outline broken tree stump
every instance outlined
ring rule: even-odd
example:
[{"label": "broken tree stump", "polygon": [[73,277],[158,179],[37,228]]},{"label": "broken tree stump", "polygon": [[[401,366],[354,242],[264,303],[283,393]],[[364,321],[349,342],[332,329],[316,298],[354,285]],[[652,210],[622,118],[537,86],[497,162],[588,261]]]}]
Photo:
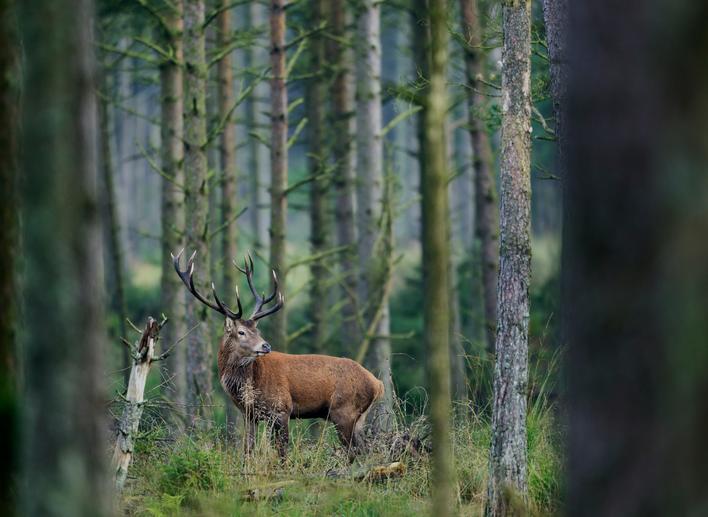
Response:
[{"label": "broken tree stump", "polygon": [[163,359],[168,356],[169,351],[159,356],[155,356],[155,345],[159,337],[160,328],[167,322],[165,317],[161,323],[150,317],[140,339],[132,348],[132,364],[127,391],[125,397],[125,408],[119,421],[112,463],[115,487],[117,491],[121,491],[126,481],[128,469],[133,455],[134,446],[133,441],[138,429],[144,406],[144,394],[147,379],[152,363]]}]

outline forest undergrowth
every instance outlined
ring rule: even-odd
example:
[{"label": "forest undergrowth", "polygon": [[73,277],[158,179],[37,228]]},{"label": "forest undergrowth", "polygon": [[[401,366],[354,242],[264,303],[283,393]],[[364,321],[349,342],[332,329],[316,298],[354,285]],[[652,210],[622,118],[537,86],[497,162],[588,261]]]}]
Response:
[{"label": "forest undergrowth", "polygon": [[[226,436],[223,428],[193,433],[172,433],[165,423],[144,432],[136,447],[136,454],[125,490],[119,503],[124,514],[157,517],[177,515],[277,515],[298,516],[331,515],[363,516],[386,515],[418,515],[429,513],[430,468],[428,424],[424,416],[404,416],[402,412],[398,417],[397,430],[384,436],[369,437],[369,451],[350,464],[345,452],[339,444],[332,426],[306,421],[292,422],[289,454],[286,463],[280,463],[270,442],[268,429],[260,425],[255,450],[251,457],[245,459],[241,434]],[[562,431],[556,409],[545,395],[531,403],[528,417],[529,503],[530,515],[553,515],[560,511],[562,503]],[[457,476],[457,492],[459,515],[482,515],[487,482],[490,422],[486,409],[474,410],[471,404],[457,406],[453,429],[453,459]],[[394,461],[402,462],[394,477],[387,479],[363,479],[373,466],[387,465]]]}]

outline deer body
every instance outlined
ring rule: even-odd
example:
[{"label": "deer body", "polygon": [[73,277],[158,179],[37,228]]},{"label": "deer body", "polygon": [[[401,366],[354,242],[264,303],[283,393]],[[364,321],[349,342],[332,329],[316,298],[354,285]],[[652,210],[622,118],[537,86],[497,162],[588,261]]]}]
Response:
[{"label": "deer body", "polygon": [[[253,449],[257,422],[264,421],[273,427],[276,446],[282,459],[286,456],[289,436],[288,423],[291,418],[322,418],[334,424],[341,442],[349,452],[351,458],[362,446],[364,422],[372,404],[384,395],[384,385],[374,375],[357,363],[349,359],[322,355],[294,355],[270,351],[271,347],[262,337],[257,327],[258,320],[279,310],[285,301],[278,291],[277,277],[273,271],[274,291],[269,297],[259,296],[253,285],[253,261],[246,262],[240,271],[246,275],[250,289],[256,299],[256,307],[249,319],[242,318],[242,306],[237,292],[238,311],[234,312],[220,301],[212,283],[213,304],[196,290],[192,276],[194,271],[194,255],[189,259],[186,271],[180,271],[179,261],[180,253],[173,259],[176,271],[191,293],[201,302],[225,316],[224,334],[219,347],[218,360],[219,375],[222,386],[244,415],[247,425],[246,453]],[[275,304],[267,309],[263,308],[275,299]]]}]

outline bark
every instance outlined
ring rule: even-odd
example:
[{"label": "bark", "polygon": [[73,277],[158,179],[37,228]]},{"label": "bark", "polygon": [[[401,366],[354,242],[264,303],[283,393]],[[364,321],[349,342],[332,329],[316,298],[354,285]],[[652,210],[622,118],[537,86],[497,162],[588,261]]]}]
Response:
[{"label": "bark", "polygon": [[357,283],[356,264],[356,236],[353,183],[352,114],[352,105],[350,99],[350,63],[349,54],[343,41],[348,37],[347,24],[347,8],[345,0],[332,0],[329,15],[329,25],[335,38],[329,39],[328,52],[328,60],[331,64],[333,77],[329,93],[331,100],[332,122],[332,133],[338,135],[332,145],[333,179],[335,198],[336,241],[338,246],[348,247],[340,255],[339,271],[342,276],[344,303],[342,307],[342,323],[340,329],[340,341],[346,347],[361,340],[361,331],[357,320],[358,306],[356,296]]},{"label": "bark", "polygon": [[568,439],[568,490],[566,510],[569,515],[698,515],[704,512],[708,470],[708,451],[705,446],[708,422],[706,369],[708,321],[704,310],[708,303],[708,255],[707,170],[708,70],[695,61],[708,50],[708,5],[701,2],[631,2],[617,18],[612,1],[570,2],[569,61],[583,66],[572,66],[568,91],[568,167],[564,182],[564,233],[562,293],[563,323],[566,330],[569,428]]},{"label": "bark", "polygon": [[[356,5],[357,33],[356,42],[356,161],[357,181],[356,185],[358,238],[357,245],[359,279],[357,287],[357,294],[364,321],[369,323],[379,304],[383,303],[383,313],[375,331],[376,336],[389,336],[390,332],[388,301],[383,289],[389,259],[383,238],[384,184],[382,127],[380,5],[372,0],[360,0]],[[372,424],[379,430],[389,430],[393,422],[392,418],[393,386],[390,370],[391,356],[391,345],[388,338],[376,337],[371,342],[365,363],[384,384],[385,394],[382,404],[377,406],[371,418]]]},{"label": "bark", "polygon": [[[267,151],[262,143],[257,139],[250,136],[247,145],[248,151],[249,209],[253,246],[256,252],[261,252],[267,240],[264,228],[263,206],[266,202],[263,198],[264,171],[267,167]],[[246,101],[246,126],[249,130],[258,132],[265,124],[263,113],[262,99],[266,97],[266,83],[259,83]],[[264,24],[264,7],[253,1],[246,8],[246,18],[245,27],[257,28]],[[248,70],[261,65],[266,58],[262,55],[265,50],[254,44],[245,51],[244,65]]]},{"label": "bark", "polygon": [[493,352],[496,335],[497,313],[497,285],[499,261],[499,247],[498,240],[499,226],[496,187],[494,177],[492,151],[485,125],[480,113],[485,110],[487,102],[483,92],[483,86],[479,80],[484,74],[484,54],[481,49],[482,44],[481,29],[477,0],[460,0],[463,34],[466,41],[465,52],[465,67],[468,90],[469,124],[474,160],[475,204],[475,232],[479,243],[480,261],[487,346],[488,352]]},{"label": "bark", "polygon": [[14,476],[18,461],[15,443],[17,436],[18,412],[17,395],[17,289],[16,272],[19,227],[18,214],[18,146],[19,118],[18,109],[20,97],[19,41],[16,26],[17,22],[14,1],[0,2],[0,190],[3,194],[3,201],[0,205],[0,281],[0,297],[3,301],[0,307],[0,423],[0,432],[10,438],[9,446],[4,447],[0,455],[0,514],[13,516],[15,507],[15,484]]},{"label": "bark", "polygon": [[448,103],[446,90],[448,34],[446,25],[447,3],[443,0],[417,0],[415,15],[419,21],[428,26],[430,30],[417,35],[415,39],[420,39],[418,50],[423,58],[422,65],[427,68],[429,81],[423,96],[421,156],[422,233],[423,259],[424,325],[424,343],[429,357],[430,399],[433,448],[433,514],[440,516],[450,515],[453,510],[454,473],[451,454],[450,425],[449,284],[449,260],[447,176],[448,176],[447,149],[445,142],[445,126]]},{"label": "bark", "polygon": [[496,353],[489,481],[485,515],[504,515],[521,510],[517,506],[525,505],[527,490],[526,406],[528,367],[528,343],[530,260],[530,130],[531,126],[530,83],[530,0],[512,0],[503,5],[502,94],[500,260]]},{"label": "bark", "polygon": [[[237,174],[236,155],[236,132],[235,123],[227,122],[221,135],[220,148],[221,176],[221,223],[225,226],[222,233],[221,247],[223,274],[222,286],[230,288],[237,284],[237,269],[231,265],[231,261],[237,259],[237,226],[233,219],[236,214],[236,198],[237,194],[236,179]],[[234,103],[232,63],[231,53],[218,62],[218,115],[228,113]],[[221,8],[224,9],[219,16],[218,23],[218,48],[225,46],[232,32],[231,27],[231,12],[228,7],[230,0],[222,0]]]},{"label": "bark", "polygon": [[[183,234],[185,230],[184,191],[179,185],[184,185],[185,179],[183,167],[184,151],[183,94],[183,69],[179,64],[165,60],[160,69],[161,101],[161,142],[162,154],[161,159],[163,172],[175,181],[169,181],[163,178],[161,184],[161,223],[162,227],[161,260],[162,266],[161,289],[161,309],[171,320],[171,324],[164,330],[162,338],[165,343],[172,344],[186,333],[185,316],[185,299],[186,293],[172,266],[171,254],[177,254],[184,246]],[[166,362],[167,378],[171,379],[169,399],[181,409],[186,404],[186,359],[184,347],[178,347]],[[181,61],[183,57],[182,33],[183,27],[182,0],[173,1],[174,10],[165,11],[164,19],[168,26],[164,36],[166,46],[172,50],[177,60]]]},{"label": "bark", "polygon": [[[126,320],[127,316],[124,291],[124,270],[123,255],[120,238],[120,224],[118,216],[111,145],[111,122],[109,108],[107,99],[103,98],[99,101],[100,146],[100,156],[102,183],[101,193],[104,217],[108,261],[106,272],[109,288],[110,303],[108,304],[118,321],[118,336],[111,336],[113,342],[118,342],[120,338],[127,337]],[[124,380],[127,386],[130,369],[130,359],[127,351],[123,349],[122,362]],[[103,84],[103,93],[109,96],[111,91],[104,73]]]},{"label": "bark", "polygon": [[[286,0],[272,0],[270,12],[271,93],[271,190],[270,264],[272,269],[276,271],[279,279],[281,292],[286,293],[286,230],[287,200],[285,190],[287,185],[288,171],[287,141],[288,137],[288,100],[286,84],[285,9]],[[272,341],[276,347],[287,350],[287,305],[271,317]]]},{"label": "bark", "polygon": [[551,95],[553,102],[553,109],[555,118],[556,150],[556,167],[557,175],[561,178],[565,178],[565,122],[567,81],[568,77],[566,32],[568,27],[568,9],[567,0],[543,0],[543,10],[548,50]]},{"label": "bark", "polygon": [[129,350],[133,358],[125,397],[126,403],[123,413],[119,421],[112,461],[114,487],[120,492],[123,488],[134,451],[134,443],[138,430],[145,402],[144,395],[147,380],[153,361],[160,359],[155,354],[155,345],[159,337],[161,325],[152,318],[148,318],[148,322],[140,340],[136,344],[133,350]]},{"label": "bark", "polygon": [[[321,176],[326,172],[327,148],[325,141],[325,116],[324,109],[326,105],[325,44],[323,37],[319,35],[313,35],[310,45],[310,70],[316,74],[309,82],[305,97],[308,122],[308,171],[311,177]],[[328,278],[326,265],[322,260],[312,261],[311,269],[309,318],[313,326],[310,336],[311,343],[315,351],[323,352],[327,333],[327,312],[328,307],[326,282]],[[310,241],[311,253],[315,255],[324,252],[328,244],[328,232],[327,179],[321,178],[313,181],[310,188]],[[326,4],[325,0],[316,0],[311,4],[310,23],[311,28],[319,26],[325,20]]]},{"label": "bark", "polygon": [[[197,252],[201,264],[208,266],[208,197],[206,139],[206,92],[207,68],[205,60],[204,1],[198,0],[184,4],[184,32],[185,90],[184,121],[185,161],[186,248]],[[212,392],[211,347],[208,341],[207,307],[190,299],[186,311],[188,328],[196,327],[191,333],[187,341],[186,383],[187,387],[187,411],[190,426],[200,425],[211,426],[211,412],[209,408]],[[195,282],[199,291],[208,292],[205,276],[195,275]]]},{"label": "bark", "polygon": [[107,474],[104,464],[106,436],[103,356],[107,348],[103,327],[103,285],[99,215],[97,203],[98,135],[94,72],[92,2],[86,0],[44,1],[22,2],[19,16],[24,44],[25,99],[32,100],[23,105],[22,148],[26,150],[22,164],[22,235],[24,262],[23,300],[26,311],[22,341],[24,373],[23,480],[21,515],[108,515]]}]

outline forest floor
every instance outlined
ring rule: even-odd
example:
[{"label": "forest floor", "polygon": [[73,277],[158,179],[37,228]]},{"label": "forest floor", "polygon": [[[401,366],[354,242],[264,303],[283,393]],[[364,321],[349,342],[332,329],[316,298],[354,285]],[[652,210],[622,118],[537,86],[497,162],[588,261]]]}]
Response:
[{"label": "forest floor", "polygon": [[[279,462],[269,442],[266,429],[260,429],[255,453],[245,460],[241,440],[215,431],[167,438],[166,427],[157,426],[143,434],[136,445],[136,454],[120,504],[125,515],[171,516],[176,515],[266,515],[309,516],[324,515],[373,516],[421,515],[429,513],[430,459],[425,449],[427,426],[424,418],[417,418],[408,424],[403,431],[374,442],[371,452],[360,456],[352,466],[336,439],[331,425],[314,424],[308,421],[291,424],[289,457],[284,465]],[[559,513],[562,507],[562,436],[553,407],[538,403],[530,408],[528,431],[530,514],[546,515]],[[453,442],[454,461],[457,475],[459,515],[482,515],[486,487],[490,430],[489,419],[475,416],[455,418]],[[373,466],[390,464],[392,460],[400,460],[401,465],[389,479],[361,479]],[[401,447],[411,437],[424,437],[420,454]]]}]

